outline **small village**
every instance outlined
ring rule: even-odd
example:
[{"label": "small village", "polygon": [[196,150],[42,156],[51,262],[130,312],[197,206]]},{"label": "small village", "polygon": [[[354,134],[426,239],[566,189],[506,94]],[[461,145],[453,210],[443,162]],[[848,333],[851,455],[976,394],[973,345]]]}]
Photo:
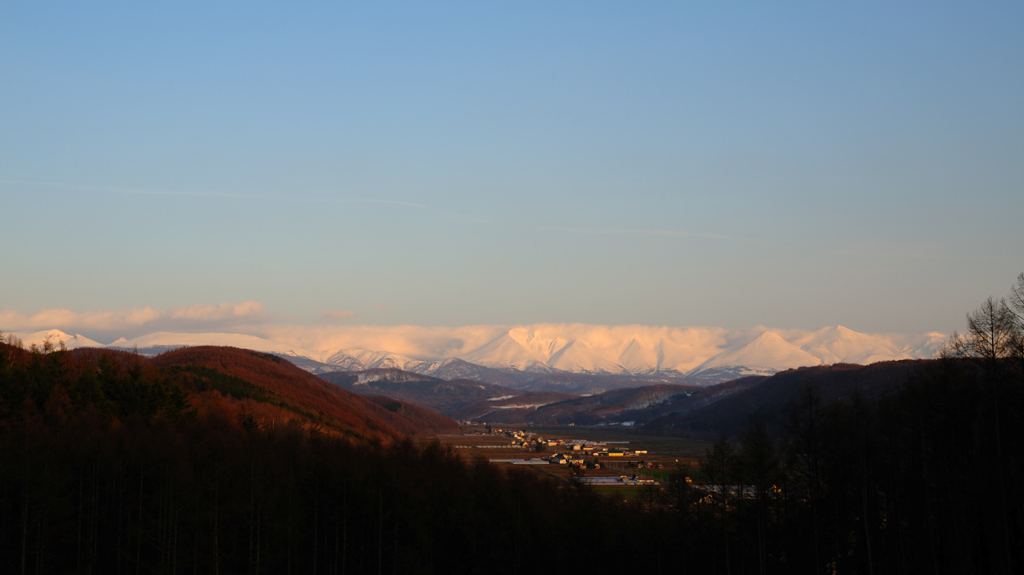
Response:
[{"label": "small village", "polygon": [[[682,462],[678,459],[650,453],[647,448],[631,447],[629,441],[607,441],[545,436],[522,429],[492,428],[488,426],[467,426],[466,434],[451,438],[451,446],[467,459],[485,459],[494,464],[533,466],[539,471],[563,480],[604,487],[657,486]],[[566,427],[566,433],[570,433],[571,427]]]}]

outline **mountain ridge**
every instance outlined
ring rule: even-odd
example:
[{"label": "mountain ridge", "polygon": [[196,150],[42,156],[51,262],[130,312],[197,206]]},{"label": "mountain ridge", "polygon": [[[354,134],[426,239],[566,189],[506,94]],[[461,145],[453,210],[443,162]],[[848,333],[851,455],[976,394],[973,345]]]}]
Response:
[{"label": "mountain ridge", "polygon": [[945,339],[942,334],[866,334],[837,325],[814,330],[781,330],[762,327],[740,330],[720,328],[673,328],[653,326],[605,326],[581,324],[538,324],[515,326],[468,326],[460,328],[353,326],[316,339],[303,339],[288,332],[274,332],[269,328],[260,335],[233,333],[185,333],[157,332],[104,345],[79,335],[72,336],[56,330],[15,335],[32,344],[32,338],[54,342],[64,336],[69,347],[93,346],[156,352],[184,346],[205,345],[227,345],[278,354],[308,366],[307,370],[318,372],[394,368],[448,379],[463,378],[473,372],[497,378],[502,373],[522,383],[537,374],[638,377],[646,376],[711,383],[739,375],[767,375],[791,368],[840,363],[869,363],[931,357]]}]

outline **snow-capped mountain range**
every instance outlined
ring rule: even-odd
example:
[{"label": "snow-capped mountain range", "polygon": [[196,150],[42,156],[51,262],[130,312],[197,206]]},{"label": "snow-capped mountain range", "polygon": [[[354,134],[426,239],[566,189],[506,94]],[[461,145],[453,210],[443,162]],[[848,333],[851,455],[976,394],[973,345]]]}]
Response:
[{"label": "snow-capped mountain range", "polygon": [[393,368],[446,378],[457,377],[466,363],[493,369],[539,373],[563,372],[602,375],[637,375],[706,376],[719,371],[730,375],[769,374],[790,368],[838,363],[868,364],[880,361],[932,357],[945,340],[944,334],[865,334],[836,325],[814,331],[756,328],[741,330],[707,327],[606,326],[577,324],[539,324],[519,326],[472,326],[451,328],[404,326],[353,326],[328,330],[262,327],[260,335],[231,333],[180,333],[160,332],[102,344],[79,334],[68,334],[58,330],[14,334],[27,345],[63,341],[67,347],[105,347],[155,352],[180,346],[221,345],[245,348],[308,360],[337,370],[354,371],[376,368]]}]

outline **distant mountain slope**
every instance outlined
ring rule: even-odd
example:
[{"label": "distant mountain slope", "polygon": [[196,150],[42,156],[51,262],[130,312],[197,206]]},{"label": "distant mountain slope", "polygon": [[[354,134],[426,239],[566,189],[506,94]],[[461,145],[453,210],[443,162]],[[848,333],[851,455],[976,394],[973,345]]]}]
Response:
[{"label": "distant mountain slope", "polygon": [[619,389],[599,394],[573,398],[560,394],[546,397],[535,391],[530,397],[517,396],[492,402],[480,402],[466,406],[454,415],[462,419],[495,423],[519,423],[549,425],[566,425],[570,424],[589,425],[618,424],[625,422],[632,423],[643,416],[633,415],[690,396],[701,389],[695,386],[656,385],[635,388]]},{"label": "distant mountain slope", "polygon": [[552,425],[617,425],[640,426],[665,415],[675,415],[699,409],[756,385],[767,378],[755,376],[707,387],[660,384],[633,388],[617,389],[594,395],[574,397],[546,392],[535,392],[467,405],[451,413],[452,417],[482,422],[497,423]]},{"label": "distant mountain slope", "polygon": [[451,358],[432,364],[429,368],[418,371],[422,374],[447,380],[464,379],[491,383],[508,387],[517,388],[524,384],[537,378],[539,374],[527,373],[517,370],[504,370],[486,367],[468,362],[457,358]]},{"label": "distant mountain slope", "polygon": [[866,400],[877,399],[901,389],[912,375],[930,364],[930,360],[902,360],[891,362],[879,362],[866,366],[843,364],[793,369],[767,376],[751,376],[705,387],[673,385],[656,385],[626,389],[617,389],[594,395],[574,398],[513,396],[494,402],[476,402],[452,412],[452,417],[492,423],[559,425],[621,425],[642,426],[655,433],[697,433],[712,436],[720,434],[733,435],[749,422],[762,421],[774,427],[783,426],[787,405],[797,401],[808,384],[815,385],[824,404],[848,398],[857,392]]},{"label": "distant mountain slope", "polygon": [[[512,412],[522,409],[535,409],[539,406],[576,397],[575,395],[546,391],[527,391],[470,380],[446,380],[395,369],[375,369],[358,372],[338,372],[322,374],[324,379],[346,389],[362,395],[388,397],[422,406],[458,420],[471,420],[486,421],[480,417],[489,412]],[[517,417],[507,418],[495,417],[503,422],[524,421]]]},{"label": "distant mountain slope", "polygon": [[449,416],[455,410],[465,405],[496,397],[521,394],[522,392],[509,388],[481,382],[465,380],[446,380],[395,369],[374,369],[357,372],[342,372],[326,373],[321,376],[324,380],[350,391],[364,395],[376,395],[389,397],[424,407]]},{"label": "distant mountain slope", "polygon": [[554,370],[523,371],[512,368],[501,369],[481,366],[454,358],[434,364],[428,369],[418,372],[443,379],[465,379],[496,384],[523,391],[550,391],[569,394],[598,393],[613,389],[645,386],[660,383],[685,384],[691,382],[688,378],[676,372],[661,372],[638,374],[576,373]]},{"label": "distant mountain slope", "polygon": [[910,376],[929,365],[930,360],[903,360],[877,363],[866,366],[842,364],[788,370],[760,380],[756,384],[702,407],[652,420],[647,427],[653,431],[672,433],[696,432],[700,433],[732,435],[740,431],[743,426],[759,420],[775,428],[784,425],[787,405],[797,402],[808,385],[814,385],[824,404],[848,398],[859,392],[864,399],[875,399],[898,391],[906,384]]},{"label": "distant mountain slope", "polygon": [[[695,385],[658,384],[614,389],[597,394],[584,396],[547,390],[524,390],[467,380],[445,380],[395,369],[376,369],[357,372],[338,372],[322,374],[325,380],[362,395],[389,397],[426,407],[458,420],[518,424],[570,424],[591,425],[633,423],[640,425],[658,417],[698,409],[762,381],[765,377],[752,377],[733,382],[703,388]],[[575,377],[596,377],[570,374]]]},{"label": "distant mountain slope", "polygon": [[538,410],[547,406],[576,399],[578,396],[549,391],[521,391],[514,394],[494,397],[457,408],[450,413],[451,417],[460,420],[466,420],[483,423],[524,424],[544,423],[557,425],[562,423],[547,416],[536,416]]}]

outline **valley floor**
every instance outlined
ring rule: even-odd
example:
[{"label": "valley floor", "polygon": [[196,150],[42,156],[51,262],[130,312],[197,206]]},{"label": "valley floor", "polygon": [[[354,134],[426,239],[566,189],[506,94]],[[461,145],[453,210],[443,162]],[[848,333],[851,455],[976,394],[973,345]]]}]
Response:
[{"label": "valley floor", "polygon": [[[569,458],[580,458],[585,461],[580,476],[599,493],[631,500],[642,495],[642,482],[651,481],[659,484],[668,480],[671,473],[681,469],[688,473],[699,468],[699,461],[711,444],[701,440],[645,434],[641,431],[617,426],[532,426],[523,428],[471,424],[463,426],[463,433],[423,438],[422,443],[438,442],[455,450],[459,457],[466,462],[488,461],[498,466],[515,466],[571,483],[574,471],[572,465],[553,463],[543,460],[562,453]],[[534,442],[525,447],[517,444],[508,432],[530,434],[532,440],[541,439],[554,444],[537,451]],[[597,453],[606,448],[619,453],[614,456],[572,449],[572,443],[579,441],[597,445]]]}]

